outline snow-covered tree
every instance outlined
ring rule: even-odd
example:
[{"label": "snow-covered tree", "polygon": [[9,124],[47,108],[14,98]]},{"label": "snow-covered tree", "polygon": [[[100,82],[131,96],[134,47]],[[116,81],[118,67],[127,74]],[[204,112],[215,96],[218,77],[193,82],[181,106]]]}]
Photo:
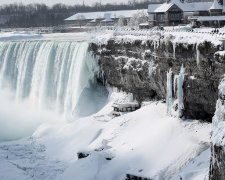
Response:
[{"label": "snow-covered tree", "polygon": [[144,11],[138,11],[137,13],[133,15],[133,17],[129,20],[128,25],[131,26],[137,26],[141,23],[149,22],[148,21],[148,13]]},{"label": "snow-covered tree", "polygon": [[80,27],[82,26],[82,22],[85,18],[84,15],[78,15],[77,17],[78,23]]},{"label": "snow-covered tree", "polygon": [[123,16],[120,16],[118,21],[117,25],[121,27],[125,25],[125,23],[124,25],[125,20]]}]

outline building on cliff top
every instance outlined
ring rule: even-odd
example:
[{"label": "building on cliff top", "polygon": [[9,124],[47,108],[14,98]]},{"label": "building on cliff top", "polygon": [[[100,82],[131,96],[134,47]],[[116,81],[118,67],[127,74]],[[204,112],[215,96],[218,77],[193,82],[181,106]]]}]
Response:
[{"label": "building on cliff top", "polygon": [[[212,2],[187,2],[183,0],[167,0],[167,2],[160,4],[151,4],[148,6],[149,20],[150,24],[153,26],[168,26],[182,24],[186,24],[190,20],[197,22],[208,23],[208,25],[212,25],[214,23],[215,25],[215,22],[211,23],[209,22],[210,18],[205,18],[203,22],[202,19],[198,19],[199,16],[207,16],[205,17],[214,16],[221,16],[225,14],[225,3],[222,2],[225,1],[225,0],[221,1],[215,0]],[[225,21],[224,17],[219,17],[220,25],[224,25],[224,21]],[[217,18],[212,18],[215,19]]]},{"label": "building on cliff top", "polygon": [[118,24],[121,19],[123,20],[122,24],[126,26],[131,18],[137,15],[138,14],[146,14],[146,18],[148,15],[148,10],[146,9],[143,9],[139,10],[131,10],[113,11],[95,12],[81,13],[77,13],[70,17],[66,19],[65,20],[66,24],[68,24],[76,26],[82,26],[89,25],[93,26],[104,25],[108,26],[113,25],[111,26]]}]

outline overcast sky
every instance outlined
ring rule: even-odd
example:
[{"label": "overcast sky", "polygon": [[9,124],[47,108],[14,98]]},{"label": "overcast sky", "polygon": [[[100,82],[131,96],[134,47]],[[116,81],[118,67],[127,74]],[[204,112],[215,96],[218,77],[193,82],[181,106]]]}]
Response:
[{"label": "overcast sky", "polygon": [[[57,3],[61,3],[73,5],[76,4],[82,4],[83,2],[83,0],[0,0],[0,5],[13,3],[16,2],[21,2],[25,4],[34,3],[44,3],[50,6]],[[104,3],[113,3],[128,2],[128,0],[101,0],[103,4]],[[100,0],[84,0],[85,4],[91,4],[91,5],[95,3],[96,2],[100,2]]]}]

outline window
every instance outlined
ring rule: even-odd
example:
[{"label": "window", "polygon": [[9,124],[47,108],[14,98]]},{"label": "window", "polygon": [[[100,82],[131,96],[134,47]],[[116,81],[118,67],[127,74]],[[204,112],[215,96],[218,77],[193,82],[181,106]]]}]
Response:
[{"label": "window", "polygon": [[169,20],[172,21],[178,21],[182,19],[182,17],[181,13],[170,13],[169,16]]},{"label": "window", "polygon": [[165,21],[165,14],[157,14],[157,18],[155,19],[159,22],[161,22]]}]

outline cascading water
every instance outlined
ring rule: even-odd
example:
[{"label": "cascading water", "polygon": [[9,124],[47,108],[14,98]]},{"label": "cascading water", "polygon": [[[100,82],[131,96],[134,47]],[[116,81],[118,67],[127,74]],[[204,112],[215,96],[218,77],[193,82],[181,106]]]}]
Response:
[{"label": "cascading water", "polygon": [[47,41],[26,41],[22,42],[0,42],[0,85],[2,89],[6,87],[12,89],[15,93],[15,100],[27,99],[33,103],[37,107],[47,107],[68,114],[73,114],[74,111],[80,96],[84,88],[88,87],[98,70],[98,65],[94,59],[88,51],[88,42],[77,42]]}]

